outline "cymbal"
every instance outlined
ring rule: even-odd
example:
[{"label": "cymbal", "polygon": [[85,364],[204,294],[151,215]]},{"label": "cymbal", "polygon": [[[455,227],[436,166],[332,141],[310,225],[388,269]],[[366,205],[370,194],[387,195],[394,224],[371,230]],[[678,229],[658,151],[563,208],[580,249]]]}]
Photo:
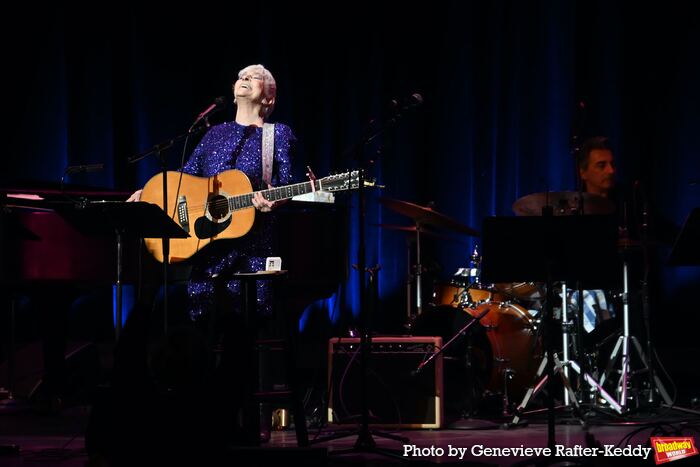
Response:
[{"label": "cymbal", "polygon": [[395,199],[382,197],[378,199],[381,204],[398,213],[411,218],[418,224],[424,224],[451,230],[462,234],[474,236],[480,236],[479,232],[447,216],[436,211],[431,208],[422,206],[412,203]]},{"label": "cymbal", "polygon": [[[415,233],[417,229],[416,225],[412,226],[407,226],[391,224],[372,224],[375,226],[384,229],[388,230],[401,231],[409,233]],[[420,233],[428,236],[461,243],[463,243],[453,237],[446,235],[437,233],[431,230],[421,228]]]},{"label": "cymbal", "polygon": [[583,214],[612,214],[615,210],[615,204],[607,198],[597,195],[589,193],[580,193],[576,191],[560,191],[558,192],[548,192],[536,193],[524,196],[515,201],[512,207],[515,214],[519,216],[538,216],[542,214],[542,208],[548,205],[553,206],[553,215],[569,215],[577,212],[579,204],[579,196],[583,194]]}]

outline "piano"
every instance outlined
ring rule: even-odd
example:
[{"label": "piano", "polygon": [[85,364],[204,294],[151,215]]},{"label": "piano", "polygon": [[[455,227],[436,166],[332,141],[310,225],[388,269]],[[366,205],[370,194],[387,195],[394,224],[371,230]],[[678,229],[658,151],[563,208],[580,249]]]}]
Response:
[{"label": "piano", "polygon": [[80,207],[95,200],[125,200],[128,193],[108,191],[85,191],[31,190],[7,189],[0,192],[2,211],[2,227],[0,231],[0,279],[3,284],[28,284],[73,282],[91,284],[108,284],[114,282],[116,275],[116,253],[114,236],[100,226],[90,225],[81,214]]}]

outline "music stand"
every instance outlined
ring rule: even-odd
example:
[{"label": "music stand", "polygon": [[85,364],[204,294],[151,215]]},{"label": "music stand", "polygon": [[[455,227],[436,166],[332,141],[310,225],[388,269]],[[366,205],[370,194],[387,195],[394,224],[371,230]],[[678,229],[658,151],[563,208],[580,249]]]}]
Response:
[{"label": "music stand", "polygon": [[[78,223],[80,228],[88,233],[99,235],[115,234],[117,243],[116,313],[115,337],[118,341],[122,327],[122,283],[123,261],[123,238],[186,238],[190,235],[185,231],[157,205],[145,202],[101,201],[79,203],[71,209],[62,209],[57,211],[64,217]],[[164,268],[163,286],[164,290],[164,329],[167,334],[168,311],[167,306],[167,273]]]},{"label": "music stand", "polygon": [[[553,391],[551,385],[554,379],[555,360],[553,348],[554,341],[552,304],[554,295],[552,286],[555,281],[572,281],[581,280],[586,288],[609,288],[619,279],[612,274],[620,269],[616,242],[618,237],[617,222],[613,216],[554,216],[550,213],[539,217],[489,217],[484,220],[482,247],[482,281],[491,283],[524,281],[545,282],[547,294],[544,311],[544,341],[546,352],[547,381],[549,385],[547,399],[548,421],[548,446],[553,449],[555,443]],[[583,379],[590,384],[594,382],[586,373]]]}]

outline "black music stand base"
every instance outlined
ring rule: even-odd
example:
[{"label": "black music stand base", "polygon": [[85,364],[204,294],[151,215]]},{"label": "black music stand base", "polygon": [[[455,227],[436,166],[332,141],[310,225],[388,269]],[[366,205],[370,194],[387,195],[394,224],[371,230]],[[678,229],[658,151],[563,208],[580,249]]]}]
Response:
[{"label": "black music stand base", "polygon": [[319,438],[310,442],[310,444],[315,444],[344,438],[352,436],[358,436],[352,448],[328,451],[330,455],[341,455],[353,453],[374,453],[403,460],[407,460],[399,451],[395,450],[377,447],[374,437],[386,438],[407,444],[410,442],[409,438],[384,432],[373,430],[361,425],[359,431],[336,433]]},{"label": "black music stand base", "polygon": [[[367,453],[373,453],[403,460],[407,460],[399,451],[377,447],[374,436],[397,441],[406,444],[410,443],[409,438],[380,431],[372,430],[369,427],[368,403],[366,397],[366,384],[367,362],[371,349],[371,334],[367,329],[366,323],[362,323],[363,331],[360,341],[360,366],[362,370],[363,397],[362,406],[361,422],[358,430],[348,432],[346,431],[329,435],[313,440],[308,444],[315,444],[347,437],[357,435],[356,441],[353,447],[349,449],[335,450],[328,452],[332,455],[342,455],[360,452]],[[375,275],[381,267],[376,266],[373,268],[367,268],[367,272],[369,273],[371,290],[375,291],[376,283]],[[368,319],[365,315],[364,319]]]}]

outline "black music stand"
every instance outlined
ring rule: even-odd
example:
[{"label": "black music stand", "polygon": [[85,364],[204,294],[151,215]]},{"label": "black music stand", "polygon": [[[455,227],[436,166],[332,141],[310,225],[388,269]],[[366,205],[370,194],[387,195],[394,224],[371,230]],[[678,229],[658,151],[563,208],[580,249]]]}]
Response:
[{"label": "black music stand", "polygon": [[[668,259],[668,264],[672,266],[700,266],[700,253],[697,247],[697,239],[700,238],[700,207],[696,207],[690,213],[686,219],[681,230],[676,239]],[[696,415],[700,414],[697,410],[693,410],[668,404],[667,406],[672,407],[678,410]]]},{"label": "black music stand", "polygon": [[581,280],[585,288],[610,288],[620,280],[615,273],[621,269],[617,248],[618,229],[616,219],[612,216],[551,216],[545,212],[543,216],[521,217],[489,217],[484,220],[482,232],[482,281],[491,283],[524,281],[545,282],[547,294],[544,312],[544,342],[546,351],[548,391],[547,401],[548,419],[548,446],[554,450],[555,440],[553,391],[551,385],[554,379],[553,324],[552,302],[554,297],[552,284],[556,281],[572,281]]},{"label": "black music stand", "polygon": [[[103,201],[78,203],[70,209],[59,209],[58,212],[69,221],[78,224],[78,228],[91,234],[102,235],[115,234],[117,243],[116,316],[115,336],[118,341],[122,326],[122,283],[123,261],[123,238],[186,238],[190,235],[185,231],[157,205],[145,202]],[[167,333],[168,312],[167,307],[167,301],[164,301],[164,312],[165,332]],[[167,294],[167,274],[163,275],[164,298]]]}]

